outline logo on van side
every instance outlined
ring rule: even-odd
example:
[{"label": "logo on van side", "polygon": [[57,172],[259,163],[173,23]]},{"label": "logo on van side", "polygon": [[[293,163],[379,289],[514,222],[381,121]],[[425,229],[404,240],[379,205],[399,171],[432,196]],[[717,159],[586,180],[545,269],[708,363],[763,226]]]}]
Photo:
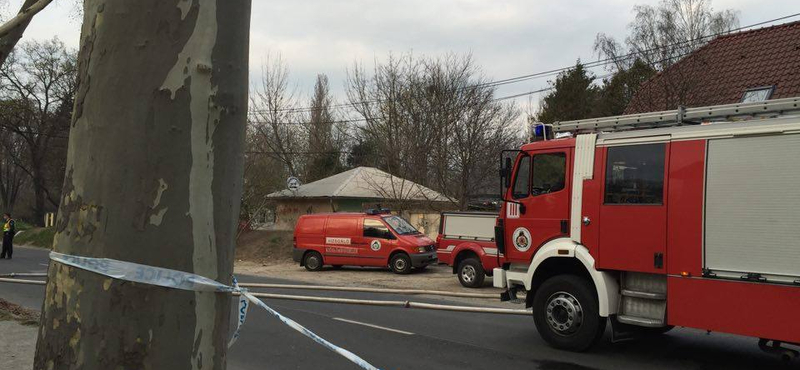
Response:
[{"label": "logo on van side", "polygon": [[381,244],[379,240],[373,240],[370,244],[370,248],[374,251],[379,251],[381,248]]},{"label": "logo on van side", "polygon": [[325,243],[328,244],[349,245],[351,244],[351,240],[350,238],[336,237],[326,237]]}]

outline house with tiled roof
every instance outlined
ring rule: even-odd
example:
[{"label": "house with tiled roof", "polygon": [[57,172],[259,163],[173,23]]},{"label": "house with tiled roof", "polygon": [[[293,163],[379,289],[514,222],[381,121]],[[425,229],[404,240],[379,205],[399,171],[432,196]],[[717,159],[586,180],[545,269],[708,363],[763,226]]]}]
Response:
[{"label": "house with tiled roof", "polygon": [[641,113],[677,109],[679,105],[687,107],[695,107],[757,101],[800,96],[800,21],[725,35],[716,38],[642,84],[625,110],[625,114]]}]

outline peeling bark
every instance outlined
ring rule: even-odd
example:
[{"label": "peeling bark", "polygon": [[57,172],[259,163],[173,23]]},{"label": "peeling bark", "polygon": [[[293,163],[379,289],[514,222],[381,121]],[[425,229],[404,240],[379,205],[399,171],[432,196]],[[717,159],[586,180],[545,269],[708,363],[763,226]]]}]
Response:
[{"label": "peeling bark", "polygon": [[[56,225],[55,251],[79,256],[104,257],[190,272],[231,284],[233,248],[241,196],[244,134],[247,106],[250,0],[85,0],[79,68],[79,87],[75,102],[63,194]],[[229,325],[230,295],[188,292],[123,282],[55,263],[50,266],[34,369],[225,369]]]}]

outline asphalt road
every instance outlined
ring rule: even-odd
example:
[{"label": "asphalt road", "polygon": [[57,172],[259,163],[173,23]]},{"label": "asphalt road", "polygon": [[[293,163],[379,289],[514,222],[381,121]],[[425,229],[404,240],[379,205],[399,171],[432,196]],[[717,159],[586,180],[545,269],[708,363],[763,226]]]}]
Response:
[{"label": "asphalt road", "polygon": [[[610,343],[610,332],[592,351],[585,353],[571,353],[551,349],[540,339],[530,317],[492,315],[273,300],[267,300],[267,304],[332,342],[357,354],[382,369],[538,369],[542,370],[631,369],[799,369],[799,361],[788,364],[758,350],[755,339],[680,328],[654,338],[616,343]],[[241,338],[230,352],[229,369],[237,370],[264,369],[357,369],[354,365],[285,326],[258,308],[250,310]],[[14,261],[0,260],[0,274],[14,272],[44,272],[47,267],[47,251],[20,247],[15,249]],[[43,287],[0,283],[0,297],[39,310],[43,295]],[[443,300],[380,294],[302,291],[297,294],[370,299],[403,299],[441,303],[450,303]],[[245,282],[289,282],[252,276],[240,276],[239,280]]]}]

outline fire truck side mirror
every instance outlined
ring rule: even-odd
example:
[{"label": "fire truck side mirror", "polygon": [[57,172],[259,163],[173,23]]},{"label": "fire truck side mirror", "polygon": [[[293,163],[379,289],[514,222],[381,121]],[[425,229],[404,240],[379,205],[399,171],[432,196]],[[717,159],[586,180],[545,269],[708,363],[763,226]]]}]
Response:
[{"label": "fire truck side mirror", "polygon": [[512,162],[511,158],[506,157],[505,160],[502,170],[501,169],[502,177],[504,182],[504,186],[507,190],[511,185],[512,163]]}]

